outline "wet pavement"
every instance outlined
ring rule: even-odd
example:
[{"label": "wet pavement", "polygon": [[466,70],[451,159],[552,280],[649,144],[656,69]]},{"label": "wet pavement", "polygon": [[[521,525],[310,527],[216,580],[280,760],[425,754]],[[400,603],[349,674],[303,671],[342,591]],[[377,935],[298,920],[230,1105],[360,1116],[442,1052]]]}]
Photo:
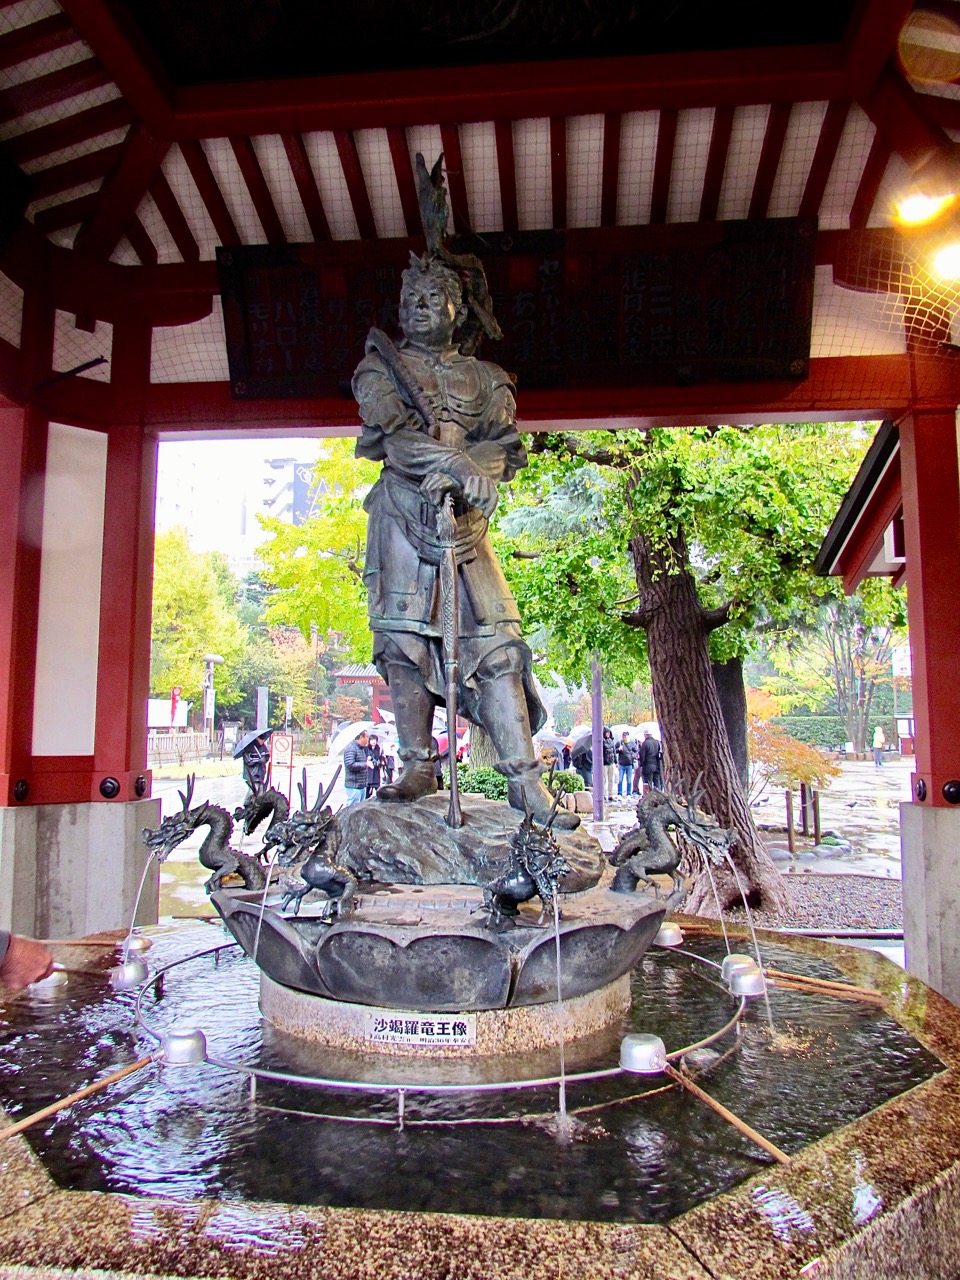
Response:
[{"label": "wet pavement", "polygon": [[[752,810],[767,847],[785,874],[803,873],[864,875],[900,879],[899,803],[910,799],[910,777],[914,767],[914,760],[893,758],[877,769],[871,761],[844,761],[841,775],[820,795],[822,833],[833,833],[842,842],[831,850],[822,844],[815,854],[813,838],[797,834],[795,855],[789,854],[785,826],[785,799],[783,790],[771,790]],[[161,869],[160,912],[164,917],[207,916],[212,912],[203,885],[209,873],[198,861],[197,853],[208,832],[204,827],[176,850]],[[231,815],[247,794],[237,763],[210,766],[218,772],[232,770],[224,776],[196,778],[194,804],[204,800],[223,806]],[[636,799],[608,804],[603,823],[584,822],[584,829],[597,838],[603,849],[612,849],[621,831],[634,824]],[[308,795],[311,802],[332,777],[337,762],[312,759],[298,764],[293,776],[298,782],[306,766]],[[161,799],[163,817],[182,807],[178,791],[185,789],[185,778],[154,778],[153,794]],[[233,847],[253,853],[261,844],[259,835],[245,837],[238,826],[233,836]],[[342,780],[338,779],[330,801],[335,809],[346,801]],[[795,825],[800,821],[795,798]],[[282,788],[286,794],[289,779],[284,778]],[[298,802],[295,782],[293,792],[295,808]]]}]

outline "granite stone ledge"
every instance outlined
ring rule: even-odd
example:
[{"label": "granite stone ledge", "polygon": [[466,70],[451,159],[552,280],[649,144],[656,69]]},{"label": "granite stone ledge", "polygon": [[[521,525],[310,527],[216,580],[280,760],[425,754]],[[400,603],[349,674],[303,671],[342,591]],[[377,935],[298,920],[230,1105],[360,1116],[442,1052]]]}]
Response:
[{"label": "granite stone ledge", "polygon": [[0,1276],[28,1268],[25,1274],[82,1276],[102,1272],[140,1277],[227,1277],[247,1280],[492,1280],[599,1280],[709,1280],[709,1275],[665,1228],[338,1209],[302,1209],[227,1201],[189,1204],[91,1192],[61,1192],[0,1223]]}]

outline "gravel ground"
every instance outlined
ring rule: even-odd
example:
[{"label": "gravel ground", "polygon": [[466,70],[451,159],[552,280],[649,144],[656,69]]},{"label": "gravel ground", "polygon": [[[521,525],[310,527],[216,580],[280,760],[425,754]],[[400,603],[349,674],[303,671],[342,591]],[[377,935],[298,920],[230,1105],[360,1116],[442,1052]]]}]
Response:
[{"label": "gravel ground", "polygon": [[[771,928],[861,928],[882,930],[902,928],[902,894],[900,881],[867,876],[799,874],[783,878],[791,906],[786,912],[753,911],[754,921],[759,926]],[[743,911],[730,911],[730,918],[735,920],[743,918]]]}]

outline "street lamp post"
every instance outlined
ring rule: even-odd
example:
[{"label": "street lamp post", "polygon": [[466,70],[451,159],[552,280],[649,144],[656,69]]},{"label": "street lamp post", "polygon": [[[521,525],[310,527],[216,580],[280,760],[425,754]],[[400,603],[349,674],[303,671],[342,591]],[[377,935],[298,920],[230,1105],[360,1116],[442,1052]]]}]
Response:
[{"label": "street lamp post", "polygon": [[215,695],[214,672],[215,666],[224,663],[224,658],[218,654],[208,653],[203,658],[206,667],[203,684],[203,711],[204,731],[210,744],[211,752],[214,748]]}]

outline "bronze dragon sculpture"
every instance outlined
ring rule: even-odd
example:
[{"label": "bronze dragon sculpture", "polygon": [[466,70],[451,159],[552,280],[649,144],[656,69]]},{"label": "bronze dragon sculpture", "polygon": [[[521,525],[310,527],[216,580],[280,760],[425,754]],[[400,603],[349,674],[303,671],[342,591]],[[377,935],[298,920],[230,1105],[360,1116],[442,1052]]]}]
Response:
[{"label": "bronze dragon sculpture", "polygon": [[196,774],[187,777],[187,792],[179,792],[182,803],[182,810],[163,819],[158,829],[143,828],[141,835],[142,841],[162,863],[173,850],[199,828],[206,825],[210,830],[199,851],[199,859],[202,865],[213,872],[204,885],[209,894],[221,888],[223,879],[230,874],[238,874],[243,880],[245,889],[260,890],[266,886],[266,874],[258,860],[230,847],[229,843],[233,830],[233,821],[227,811],[220,807],[206,802],[192,809],[190,805],[195,787]]}]

